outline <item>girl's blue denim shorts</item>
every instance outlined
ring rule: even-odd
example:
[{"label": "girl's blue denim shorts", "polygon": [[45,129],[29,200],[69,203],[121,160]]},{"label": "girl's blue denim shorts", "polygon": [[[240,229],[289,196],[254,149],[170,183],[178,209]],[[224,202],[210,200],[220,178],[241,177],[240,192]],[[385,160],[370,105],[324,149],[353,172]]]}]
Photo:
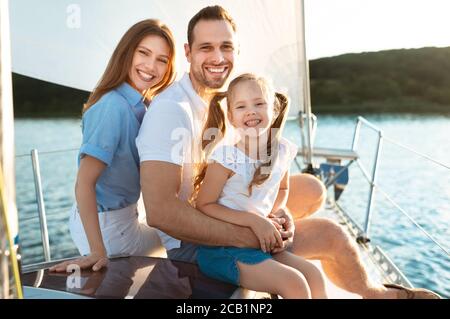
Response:
[{"label": "girl's blue denim shorts", "polygon": [[201,271],[206,275],[215,279],[227,282],[238,286],[240,282],[240,276],[237,261],[247,264],[257,264],[272,258],[271,254],[265,253],[259,249],[227,247],[204,246],[199,246],[197,252],[197,262]]}]

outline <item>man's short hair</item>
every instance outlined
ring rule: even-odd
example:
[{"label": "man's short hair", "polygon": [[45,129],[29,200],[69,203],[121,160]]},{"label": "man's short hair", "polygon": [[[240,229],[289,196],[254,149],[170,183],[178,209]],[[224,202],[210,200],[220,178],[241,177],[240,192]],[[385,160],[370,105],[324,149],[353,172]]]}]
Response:
[{"label": "man's short hair", "polygon": [[230,24],[234,32],[236,32],[236,25],[230,14],[222,7],[218,5],[213,6],[209,6],[202,9],[195,15],[190,19],[188,26],[188,43],[191,48],[193,41],[194,43],[194,38],[193,31],[197,23],[201,20],[224,20]]}]

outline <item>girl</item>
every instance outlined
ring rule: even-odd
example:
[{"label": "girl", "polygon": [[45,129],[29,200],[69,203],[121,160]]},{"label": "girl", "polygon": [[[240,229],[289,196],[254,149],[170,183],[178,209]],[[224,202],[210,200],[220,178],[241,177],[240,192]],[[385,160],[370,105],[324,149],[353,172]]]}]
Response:
[{"label": "girl", "polygon": [[139,223],[136,205],[140,194],[139,159],[135,141],[149,100],[168,86],[174,80],[175,50],[173,35],[166,25],[157,20],[144,20],[131,27],[124,35],[117,46],[99,83],[89,98],[83,109],[82,126],[83,137],[78,159],[79,165],[75,189],[76,201],[70,216],[70,229],[71,235],[80,253],[83,257],[54,266],[50,270],[65,271],[68,265],[76,264],[83,268],[91,267],[95,271],[106,265],[109,257],[117,255],[149,255],[155,235],[147,225]]},{"label": "girl", "polygon": [[281,226],[270,221],[267,216],[285,207],[289,190],[289,182],[288,170],[297,153],[297,146],[281,137],[281,131],[287,115],[288,102],[286,96],[274,92],[266,80],[251,74],[243,74],[232,81],[227,92],[217,94],[210,103],[208,118],[203,132],[208,134],[212,128],[218,128],[220,137],[224,135],[226,130],[226,117],[220,106],[220,100],[227,98],[227,113],[229,122],[239,133],[240,140],[234,145],[225,145],[213,139],[212,147],[205,140],[201,148],[206,151],[209,164],[204,163],[194,182],[196,207],[207,215],[227,222],[251,228],[260,241],[261,249],[203,246],[198,249],[197,261],[201,270],[208,276],[253,290],[269,292],[280,295],[284,298],[326,298],[324,280],[320,271],[311,263],[286,251],[270,254],[274,249],[283,245],[280,233]]}]

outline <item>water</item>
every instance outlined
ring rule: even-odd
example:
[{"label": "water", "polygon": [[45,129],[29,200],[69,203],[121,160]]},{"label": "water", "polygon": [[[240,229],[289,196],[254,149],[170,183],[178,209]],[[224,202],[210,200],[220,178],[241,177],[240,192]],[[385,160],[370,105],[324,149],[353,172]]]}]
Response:
[{"label": "water", "polygon": [[[41,154],[40,159],[52,258],[72,257],[77,251],[70,238],[67,223],[69,209],[74,200],[74,184],[76,172],[76,155],[81,139],[80,121],[76,119],[16,119],[15,123],[16,143],[16,154],[28,154],[33,147],[42,152],[65,149],[72,150],[64,153]],[[379,167],[378,181],[381,189],[387,193],[411,216],[446,248],[450,250],[450,171],[426,161],[388,142],[384,142]],[[450,259],[379,193],[376,193],[370,232],[371,242],[380,245],[414,285],[435,290],[445,296],[450,296]],[[385,116],[371,116],[365,117],[382,129],[386,136],[444,163],[450,163],[450,116],[389,115]],[[42,261],[43,255],[38,222],[33,179],[30,157],[17,157],[16,164],[17,197],[22,255],[24,264]],[[356,116],[320,116],[315,145],[321,147],[350,148],[355,124]],[[350,182],[340,200],[341,204],[360,225],[364,223],[369,187],[358,167],[354,165],[350,170]],[[377,134],[368,129],[362,129],[359,147],[362,163],[370,174],[372,166]],[[288,122],[284,135],[300,145],[300,136],[295,122]]]}]

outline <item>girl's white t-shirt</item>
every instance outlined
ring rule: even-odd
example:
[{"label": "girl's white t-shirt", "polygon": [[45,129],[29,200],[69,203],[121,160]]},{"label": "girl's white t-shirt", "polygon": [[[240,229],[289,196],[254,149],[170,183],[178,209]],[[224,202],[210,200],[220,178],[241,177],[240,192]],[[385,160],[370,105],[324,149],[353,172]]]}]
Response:
[{"label": "girl's white t-shirt", "polygon": [[262,163],[249,157],[245,153],[233,145],[218,145],[209,157],[208,163],[216,162],[235,173],[227,180],[217,203],[232,209],[257,213],[266,216],[272,211],[278,192],[280,184],[284,175],[289,169],[292,162],[297,155],[298,147],[293,143],[282,137],[279,144],[279,150],[269,178],[265,182],[260,185],[253,185],[251,195],[249,194],[248,187],[253,178],[255,171]]}]

